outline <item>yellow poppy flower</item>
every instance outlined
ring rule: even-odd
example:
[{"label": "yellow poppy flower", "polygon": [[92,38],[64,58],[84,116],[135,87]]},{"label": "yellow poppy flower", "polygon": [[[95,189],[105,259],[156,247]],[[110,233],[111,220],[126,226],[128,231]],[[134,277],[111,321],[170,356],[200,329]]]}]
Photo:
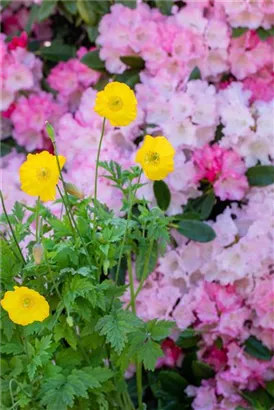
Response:
[{"label": "yellow poppy flower", "polygon": [[163,136],[153,137],[146,134],[143,145],[137,152],[135,160],[136,162],[141,164],[142,167],[147,178],[151,180],[161,180],[165,178],[169,173],[173,172],[174,168],[174,160],[175,150],[167,139]]},{"label": "yellow poppy flower", "polygon": [[8,313],[9,317],[14,323],[25,326],[34,322],[35,321],[39,321],[41,322],[49,316],[49,305],[45,298],[35,291],[23,286],[22,287],[14,286],[15,291],[7,291],[1,301],[1,305]]},{"label": "yellow poppy flower", "polygon": [[[42,201],[48,201],[56,199],[56,186],[58,183],[59,176],[60,176],[57,163],[55,156],[46,151],[36,154],[28,154],[27,159],[20,167],[20,175],[21,189],[30,196],[39,196]],[[65,156],[58,156],[61,169],[62,169],[66,161]]]},{"label": "yellow poppy flower", "polygon": [[101,116],[107,118],[110,122],[112,126],[126,126],[136,119],[137,113],[137,101],[134,92],[126,84],[118,82],[113,82],[107,84],[103,91],[98,92],[96,98],[94,110]]}]

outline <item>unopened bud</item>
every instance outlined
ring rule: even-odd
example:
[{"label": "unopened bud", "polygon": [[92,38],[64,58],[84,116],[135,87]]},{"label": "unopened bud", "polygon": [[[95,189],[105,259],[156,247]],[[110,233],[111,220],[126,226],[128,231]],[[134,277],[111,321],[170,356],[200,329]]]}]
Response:
[{"label": "unopened bud", "polygon": [[73,184],[69,183],[65,183],[65,187],[67,192],[72,195],[79,199],[83,199],[85,195],[84,194],[82,191]]},{"label": "unopened bud", "polygon": [[55,133],[54,129],[51,124],[47,121],[45,123],[45,127],[48,135],[52,142],[55,142]]},{"label": "unopened bud", "polygon": [[40,243],[36,243],[33,247],[33,255],[35,263],[38,265],[41,263],[43,255],[43,247]]},{"label": "unopened bud", "polygon": [[73,327],[73,318],[71,316],[67,316],[66,321],[69,327]]}]

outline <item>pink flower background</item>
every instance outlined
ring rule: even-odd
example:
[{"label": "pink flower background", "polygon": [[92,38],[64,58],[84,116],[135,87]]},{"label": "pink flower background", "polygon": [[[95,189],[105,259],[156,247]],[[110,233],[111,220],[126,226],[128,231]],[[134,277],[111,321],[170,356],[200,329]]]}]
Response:
[{"label": "pink flower background", "polygon": [[[274,23],[274,5],[267,0],[209,1],[190,1],[181,9],[174,3],[171,16],[164,15],[158,10],[140,2],[134,10],[117,3],[101,18],[96,45],[109,73],[122,74],[128,68],[119,57],[137,55],[145,61],[145,67],[140,73],[140,81],[135,88],[138,104],[138,117],[131,125],[121,128],[106,126],[101,159],[118,161],[124,168],[133,165],[137,138],[147,133],[166,136],[176,149],[175,171],[165,179],[171,193],[171,202],[167,210],[168,215],[179,214],[189,199],[199,197],[200,181],[205,179],[212,183],[216,196],[225,203],[223,212],[214,220],[209,220],[217,235],[215,240],[204,244],[191,241],[173,231],[178,247],[170,247],[146,282],[137,299],[137,314],[144,319],[174,319],[179,330],[173,334],[174,341],[181,330],[191,327],[202,333],[198,358],[214,367],[216,376],[202,383],[201,387],[188,386],[187,393],[194,397],[193,410],[233,410],[244,403],[239,393],[243,389],[253,390],[274,379],[274,360],[262,361],[244,353],[243,344],[252,334],[274,351],[273,209],[274,197],[273,185],[251,189],[245,175],[247,168],[257,164],[268,165],[273,163],[274,151],[273,104],[274,100],[273,37],[262,40],[256,29],[270,30]],[[78,47],[76,57],[57,63],[46,75],[39,54],[27,50],[28,37],[22,33],[28,19],[30,2],[15,1],[2,12],[3,32],[0,39],[2,65],[1,86],[2,140],[12,135],[18,145],[28,152],[51,149],[45,130],[45,120],[55,127],[59,152],[67,158],[66,179],[79,187],[88,195],[92,195],[96,155],[103,120],[93,111],[96,93],[95,86],[102,77],[101,73],[87,67],[80,60],[94,45]],[[27,155],[14,150],[2,159],[2,187],[8,211],[16,201],[33,202],[19,189],[18,168]],[[119,213],[121,198],[107,180],[100,177],[99,199]],[[33,27],[33,37],[50,42],[52,23],[48,20]],[[174,366],[182,355],[170,342],[165,345],[166,360],[158,365]],[[143,177],[144,186],[137,193],[156,204],[152,183]],[[195,67],[200,69],[201,79],[188,80]],[[214,137],[221,123],[223,136],[218,142]],[[248,29],[237,38],[232,34],[240,27]],[[53,93],[41,86],[44,78]],[[216,347],[216,341],[222,339],[221,347]]]}]

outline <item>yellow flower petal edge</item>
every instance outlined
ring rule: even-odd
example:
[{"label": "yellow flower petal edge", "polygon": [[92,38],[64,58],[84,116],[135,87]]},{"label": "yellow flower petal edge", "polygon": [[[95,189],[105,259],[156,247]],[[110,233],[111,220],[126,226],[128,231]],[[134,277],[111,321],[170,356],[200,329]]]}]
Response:
[{"label": "yellow flower petal edge", "polygon": [[174,160],[175,150],[172,146],[170,142],[163,136],[153,137],[149,135],[146,135],[142,147],[138,150],[135,158],[135,162],[139,163],[143,169],[145,174],[148,179],[157,181],[166,178],[168,174],[174,171]]},{"label": "yellow flower petal edge", "polygon": [[36,321],[40,321],[41,322],[46,319],[49,315],[49,305],[45,298],[36,291],[23,286],[21,287],[14,286],[14,291],[7,291],[1,301],[1,305],[3,309],[7,311],[10,319],[15,323],[24,326],[31,324]]},{"label": "yellow flower petal edge", "polygon": [[98,92],[96,98],[94,110],[101,116],[107,118],[110,122],[112,126],[127,126],[136,119],[137,115],[137,101],[134,93],[129,86],[123,83],[117,82],[114,82],[107,84],[103,91]]},{"label": "yellow flower petal edge", "polygon": [[[56,196],[56,187],[60,176],[57,163],[56,156],[51,154],[47,150],[37,154],[28,154],[27,159],[20,167],[20,175],[21,189],[30,196],[39,196],[41,200],[45,202],[48,201],[55,200]],[[65,156],[58,156],[61,170],[66,162]]]}]

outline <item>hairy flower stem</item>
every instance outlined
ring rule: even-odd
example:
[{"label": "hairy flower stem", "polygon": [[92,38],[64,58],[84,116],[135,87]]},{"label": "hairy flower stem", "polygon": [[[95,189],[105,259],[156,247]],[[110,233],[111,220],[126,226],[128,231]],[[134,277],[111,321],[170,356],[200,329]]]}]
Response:
[{"label": "hairy flower stem", "polygon": [[26,264],[26,262],[18,242],[14,231],[8,215],[7,212],[4,201],[3,195],[1,189],[0,191],[0,196],[1,202],[5,216],[9,226],[13,239],[18,249],[20,255],[24,264]]},{"label": "hairy flower stem", "polygon": [[39,229],[39,219],[40,203],[40,197],[38,196],[36,204],[36,242],[39,243],[40,232]]},{"label": "hairy flower stem", "polygon": [[132,310],[133,313],[136,314],[135,294],[134,293],[134,281],[132,269],[131,253],[128,253],[127,256],[127,263],[129,279],[130,287],[130,294]]},{"label": "hairy flower stem", "polygon": [[120,270],[121,262],[124,250],[124,246],[126,241],[128,230],[129,222],[131,218],[132,209],[133,205],[133,199],[135,196],[139,185],[142,172],[142,170],[141,168],[138,178],[137,185],[134,191],[134,192],[129,191],[130,196],[129,197],[129,207],[127,217],[126,225],[120,250],[119,256],[116,273],[115,278],[115,283],[117,284],[119,272]]},{"label": "hairy flower stem", "polygon": [[138,406],[138,410],[141,410],[142,408],[142,398],[143,394],[142,389],[142,363],[138,363],[137,361],[136,368],[136,378],[137,388]]},{"label": "hairy flower stem", "polygon": [[66,213],[70,224],[74,239],[76,239],[76,234],[73,222],[72,221],[71,214],[68,208],[68,206],[67,202],[62,193],[61,190],[57,184],[57,189],[64,205],[66,210]]},{"label": "hairy flower stem", "polygon": [[[127,253],[127,262],[128,270],[130,285],[130,293],[131,301],[132,311],[136,316],[136,306],[135,301],[134,286],[134,282],[132,268],[131,253]],[[138,400],[138,405],[141,410],[142,402],[142,364],[137,361],[136,364],[136,380],[137,384]]]},{"label": "hairy flower stem", "polygon": [[135,304],[136,299],[140,291],[141,291],[148,274],[149,264],[150,258],[154,243],[154,242],[153,238],[149,243],[148,252],[147,252],[144,264],[144,267],[141,279],[139,285],[135,294],[133,298],[133,302],[132,303],[132,299],[129,303],[126,308],[127,310],[131,305],[133,308],[133,303]]},{"label": "hairy flower stem", "polygon": [[[100,156],[103,139],[105,129],[106,119],[107,118],[104,118],[102,126],[101,134],[98,148],[96,162],[95,174],[94,187],[94,207],[96,207],[97,196],[98,184],[98,173]],[[95,237],[96,229],[96,218],[95,213],[94,211],[93,224],[93,229],[94,235]]]}]

